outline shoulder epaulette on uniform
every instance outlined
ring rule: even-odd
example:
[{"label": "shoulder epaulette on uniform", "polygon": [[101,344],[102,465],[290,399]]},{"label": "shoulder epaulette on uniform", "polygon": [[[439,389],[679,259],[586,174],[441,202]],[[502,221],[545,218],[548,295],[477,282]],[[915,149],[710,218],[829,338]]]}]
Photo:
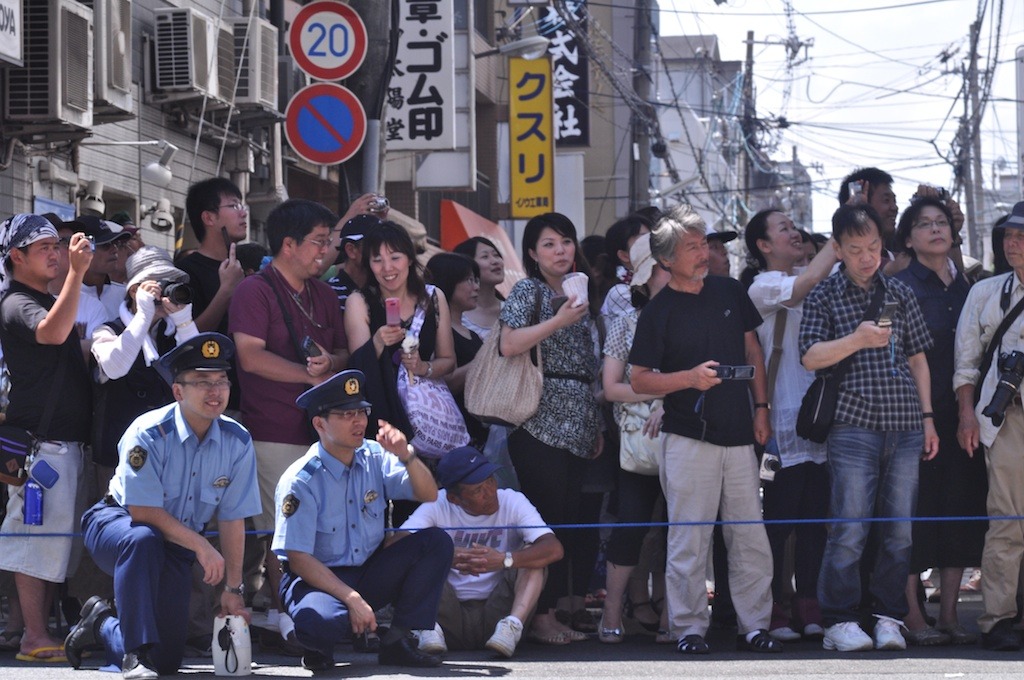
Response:
[{"label": "shoulder epaulette on uniform", "polygon": [[169,409],[163,418],[146,429],[146,433],[155,440],[165,438],[171,433],[175,432],[175,422],[173,409]]},{"label": "shoulder epaulette on uniform", "polygon": [[297,479],[304,481],[308,481],[323,465],[322,460],[317,456],[312,456],[305,464],[298,474]]},{"label": "shoulder epaulette on uniform", "polygon": [[230,434],[240,440],[242,444],[247,444],[252,441],[251,433],[239,422],[227,416],[221,416],[219,422],[222,432]]}]

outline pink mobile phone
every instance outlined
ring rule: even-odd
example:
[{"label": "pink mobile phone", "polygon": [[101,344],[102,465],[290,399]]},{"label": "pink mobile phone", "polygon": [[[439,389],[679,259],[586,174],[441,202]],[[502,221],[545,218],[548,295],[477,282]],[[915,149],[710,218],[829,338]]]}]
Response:
[{"label": "pink mobile phone", "polygon": [[386,324],[390,326],[401,326],[400,301],[398,298],[387,298],[385,302],[386,320]]}]

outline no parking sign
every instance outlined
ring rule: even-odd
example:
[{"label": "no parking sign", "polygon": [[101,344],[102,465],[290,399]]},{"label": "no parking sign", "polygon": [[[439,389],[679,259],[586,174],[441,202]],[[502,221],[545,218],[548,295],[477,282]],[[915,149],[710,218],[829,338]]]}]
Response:
[{"label": "no parking sign", "polygon": [[290,101],[286,111],[285,133],[292,149],[304,159],[314,164],[329,165],[341,163],[352,157],[362,145],[366,131],[366,117],[363,107],[353,93],[345,87],[331,83],[315,83],[300,90]]},{"label": "no parking sign", "polygon": [[367,48],[367,30],[361,18],[349,5],[327,0],[319,0],[303,7],[296,16],[289,29],[289,47],[297,65],[306,73],[315,79],[328,81],[344,79],[357,70],[365,59]]}]

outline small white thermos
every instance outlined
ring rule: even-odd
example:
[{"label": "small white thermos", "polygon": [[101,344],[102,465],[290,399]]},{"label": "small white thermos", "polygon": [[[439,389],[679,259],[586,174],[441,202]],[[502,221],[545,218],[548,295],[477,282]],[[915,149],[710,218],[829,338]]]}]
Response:
[{"label": "small white thermos", "polygon": [[251,641],[249,628],[244,618],[237,615],[214,617],[212,647],[215,675],[220,676],[246,676],[251,674]]}]

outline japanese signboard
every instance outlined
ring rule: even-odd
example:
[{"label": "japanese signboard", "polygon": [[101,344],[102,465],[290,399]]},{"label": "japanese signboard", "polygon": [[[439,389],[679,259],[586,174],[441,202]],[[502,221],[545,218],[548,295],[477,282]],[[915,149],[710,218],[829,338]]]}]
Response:
[{"label": "japanese signboard", "polygon": [[23,39],[21,22],[22,18],[22,0],[0,0],[0,64],[5,62],[19,67],[23,65],[22,56],[22,47]]},{"label": "japanese signboard", "polygon": [[509,115],[511,176],[511,215],[515,218],[528,218],[554,210],[554,114],[552,96],[552,68],[550,58],[530,60],[514,58],[509,60],[510,111]]},{"label": "japanese signboard", "polygon": [[395,66],[387,93],[388,109],[384,126],[386,144],[389,150],[435,150],[455,148],[455,74],[454,3],[449,0],[399,0],[399,40]]},{"label": "japanese signboard", "polygon": [[[588,60],[581,51],[576,38],[553,7],[549,7],[539,23],[538,32],[550,40],[549,54],[552,60],[553,89],[555,105],[555,140],[559,147],[589,146],[589,74]],[[577,18],[581,17],[584,0],[566,0],[565,5]],[[581,22],[585,27],[585,17]]]}]

